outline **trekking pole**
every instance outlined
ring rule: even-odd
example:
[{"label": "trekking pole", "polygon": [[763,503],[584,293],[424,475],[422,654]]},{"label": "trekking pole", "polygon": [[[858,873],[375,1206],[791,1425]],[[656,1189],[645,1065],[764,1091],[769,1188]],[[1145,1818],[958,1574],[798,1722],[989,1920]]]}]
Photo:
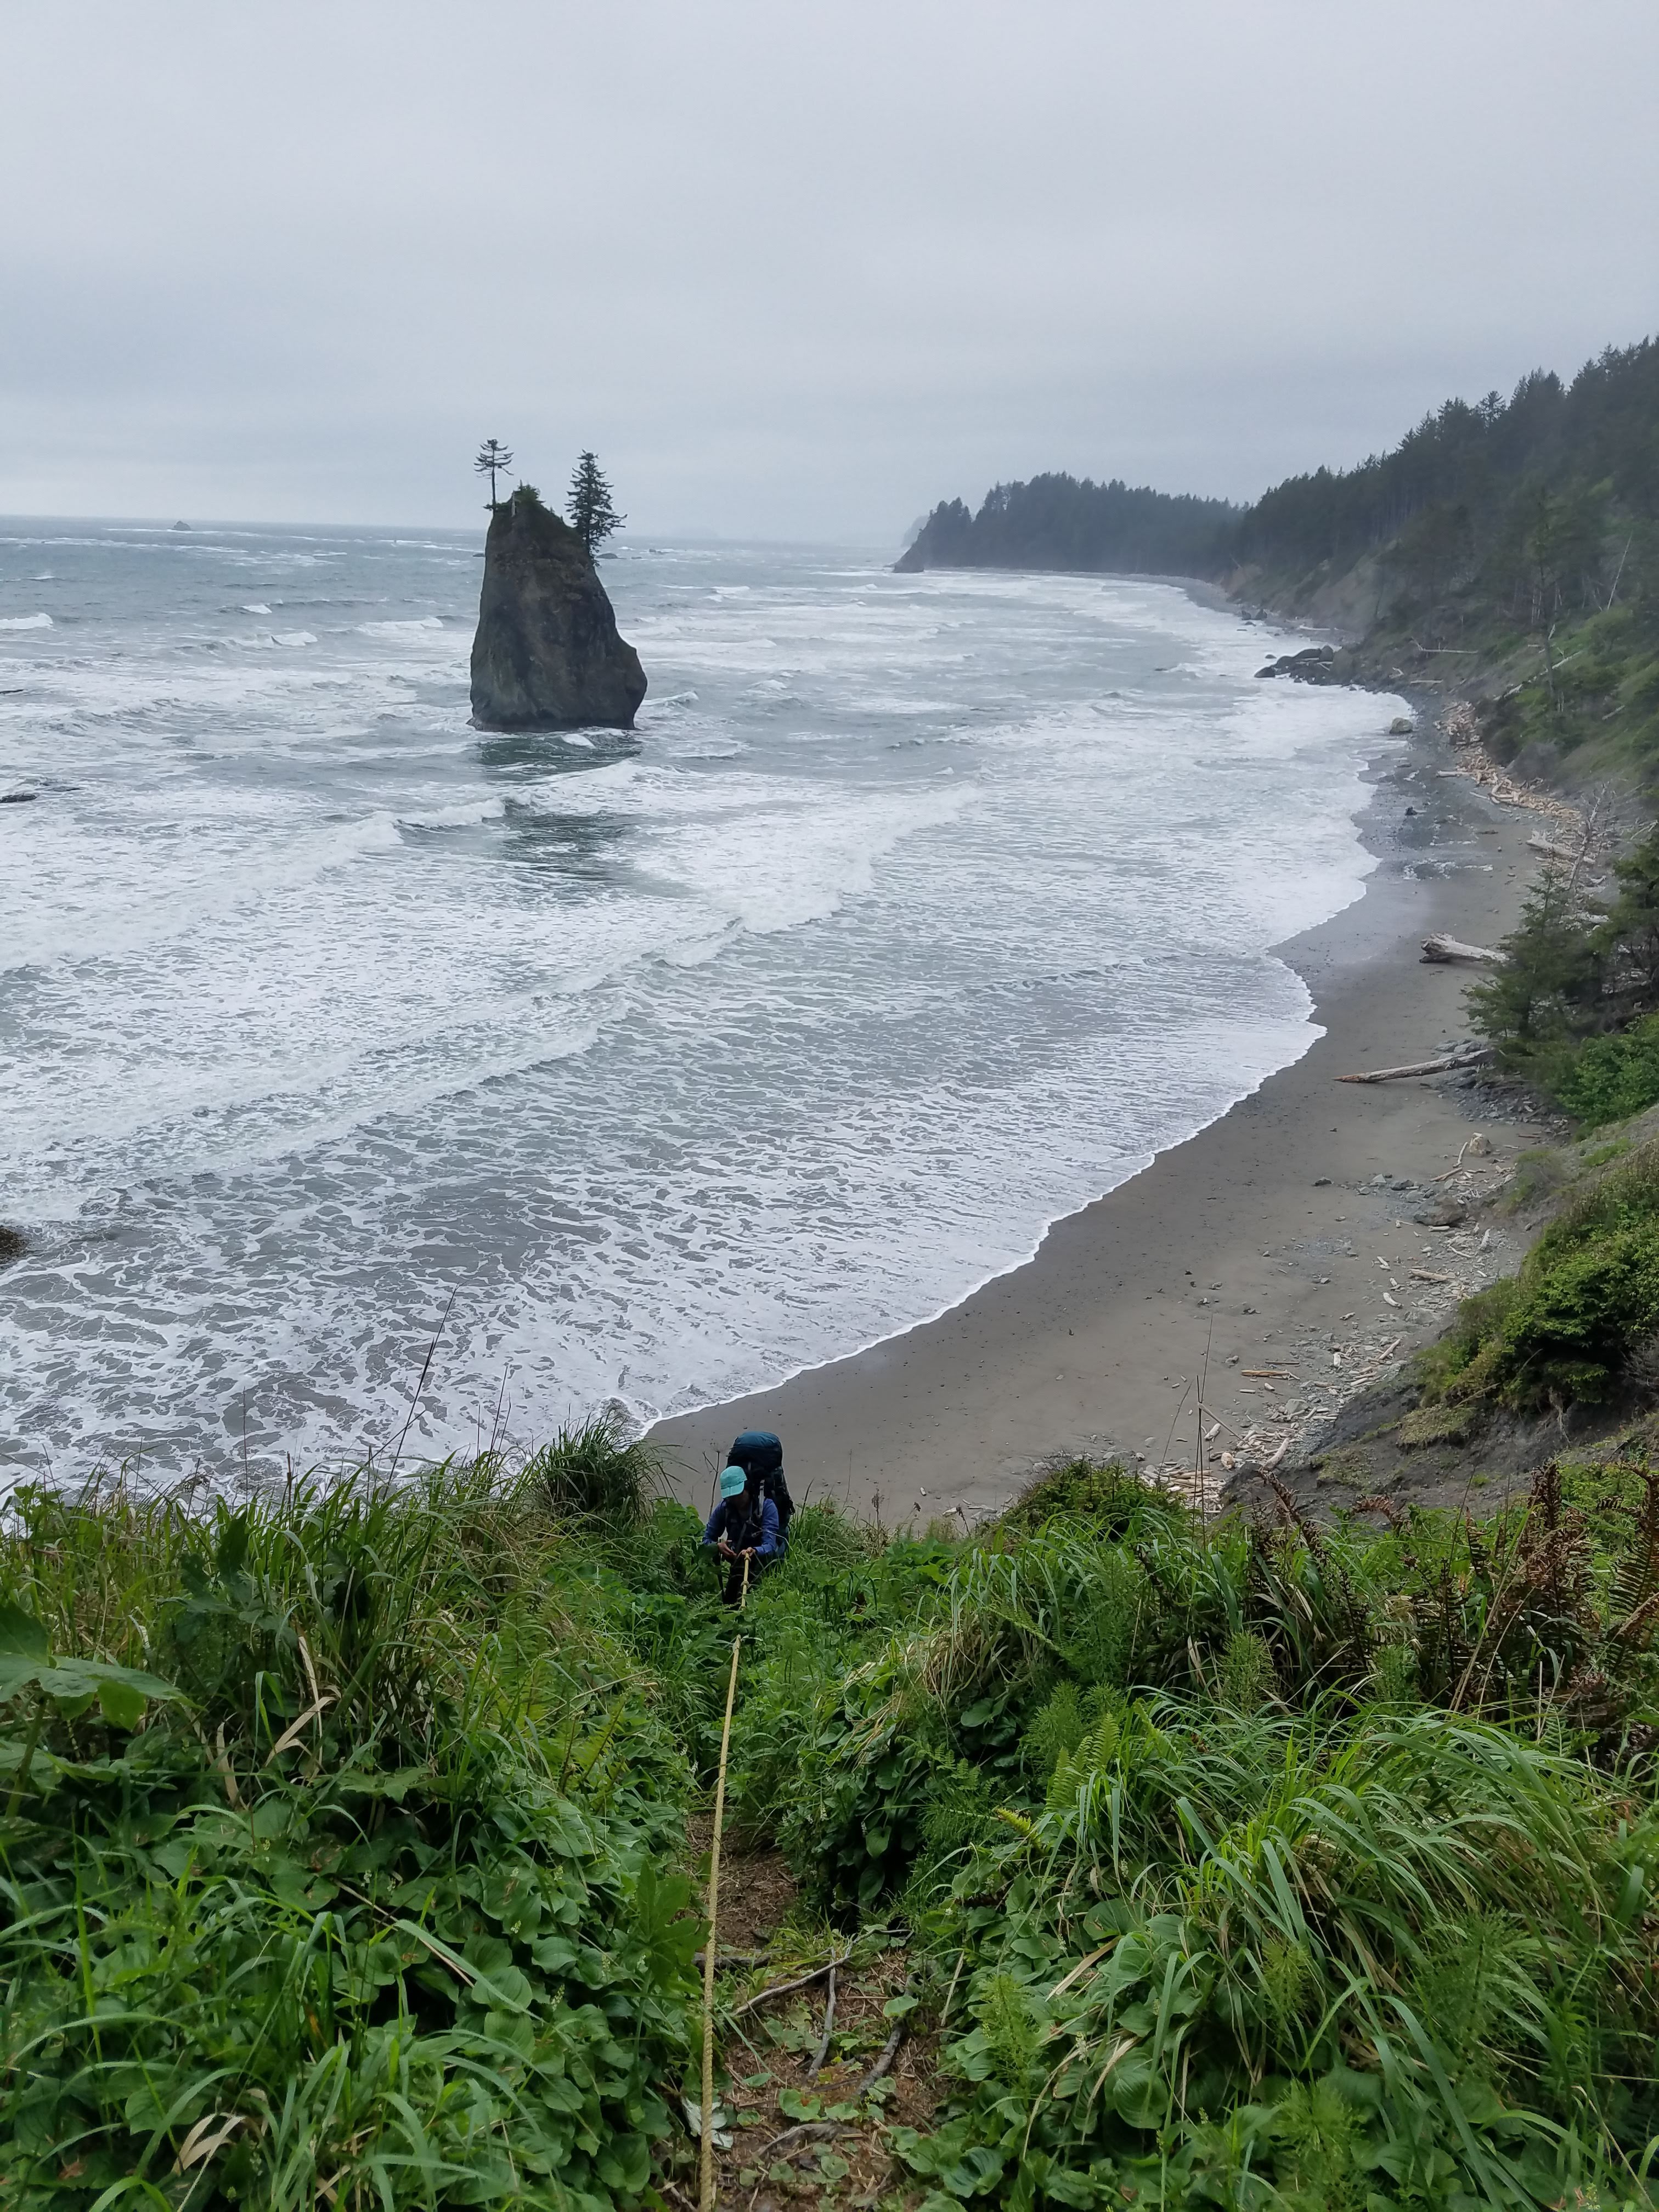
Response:
[{"label": "trekking pole", "polygon": [[704,1955],[700,2198],[702,2212],[715,2212],[715,2189],[714,2168],[714,2050],[713,2030],[720,1855],[730,1734],[741,1643],[741,1637],[734,1638],[723,1727],[711,1847],[708,1899],[708,1929]]},{"label": "trekking pole", "polygon": [[745,1609],[750,1565],[750,1554],[745,1551],[743,1559],[743,1574],[739,1611]]}]

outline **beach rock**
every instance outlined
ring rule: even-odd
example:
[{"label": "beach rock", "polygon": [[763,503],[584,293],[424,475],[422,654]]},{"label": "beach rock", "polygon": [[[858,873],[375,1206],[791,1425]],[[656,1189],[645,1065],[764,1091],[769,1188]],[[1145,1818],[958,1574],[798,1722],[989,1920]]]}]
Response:
[{"label": "beach rock", "polygon": [[479,619],[470,664],[474,725],[496,730],[631,728],[647,686],[637,652],[619,635],[611,605],[580,538],[530,489],[522,485],[492,514],[486,544]]},{"label": "beach rock", "polygon": [[1468,1207],[1454,1200],[1444,1200],[1425,1206],[1414,1213],[1413,1218],[1419,1224],[1431,1227],[1453,1228],[1462,1225],[1468,1217]]},{"label": "beach rock", "polygon": [[1395,717],[1389,725],[1388,734],[1394,736],[1404,736],[1412,734],[1415,726],[1413,721],[1404,717]]},{"label": "beach rock", "polygon": [[1256,672],[1257,678],[1284,677],[1300,681],[1320,682],[1331,680],[1331,665],[1335,656],[1336,647],[1327,644],[1310,647],[1293,654],[1280,656]]}]

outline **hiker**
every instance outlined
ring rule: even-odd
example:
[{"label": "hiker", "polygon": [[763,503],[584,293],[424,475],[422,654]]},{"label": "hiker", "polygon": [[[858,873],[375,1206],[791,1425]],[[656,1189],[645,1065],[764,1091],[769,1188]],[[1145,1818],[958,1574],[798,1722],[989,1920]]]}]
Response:
[{"label": "hiker", "polygon": [[720,1559],[730,1565],[722,1597],[728,1606],[740,1604],[745,1584],[744,1561],[748,1563],[746,1580],[751,1584],[763,1566],[780,1556],[782,1547],[778,1508],[764,1493],[760,1478],[737,1465],[728,1465],[720,1477],[720,1499],[708,1520],[702,1540],[703,1547],[715,1549]]},{"label": "hiker", "polygon": [[727,1455],[727,1463],[760,1480],[763,1495],[777,1508],[781,1549],[787,1547],[790,1522],[794,1509],[783,1474],[783,1449],[780,1439],[773,1431],[747,1431],[739,1433]]}]

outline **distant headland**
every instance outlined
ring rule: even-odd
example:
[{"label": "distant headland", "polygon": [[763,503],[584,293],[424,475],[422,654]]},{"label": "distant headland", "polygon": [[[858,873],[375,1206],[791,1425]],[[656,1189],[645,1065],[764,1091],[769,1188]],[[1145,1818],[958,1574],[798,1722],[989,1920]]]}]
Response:
[{"label": "distant headland", "polygon": [[1238,600],[1346,634],[1356,643],[1285,672],[1311,680],[1455,689],[1479,704],[1482,739],[1496,758],[1528,775],[1582,781],[1604,775],[1659,783],[1659,340],[1650,338],[1590,360],[1571,382],[1540,369],[1522,379],[1507,402],[1495,391],[1478,401],[1447,400],[1386,453],[1347,471],[1323,468],[1284,480],[1249,507],[1054,474],[994,487],[975,513],[958,499],[939,504],[898,563],[902,573],[939,568],[1040,568],[1177,575],[1215,581]]}]

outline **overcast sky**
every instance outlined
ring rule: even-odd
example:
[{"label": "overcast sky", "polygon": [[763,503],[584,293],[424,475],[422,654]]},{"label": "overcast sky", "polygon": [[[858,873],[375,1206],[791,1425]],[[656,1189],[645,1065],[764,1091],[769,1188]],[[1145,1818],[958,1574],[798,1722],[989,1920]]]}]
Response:
[{"label": "overcast sky", "polygon": [[431,524],[481,521],[471,454],[498,434],[545,493],[561,490],[579,447],[595,447],[638,535],[687,530],[895,544],[933,501],[1050,467],[1247,498],[1290,471],[1363,459],[1450,392],[1471,396],[1659,329],[1659,6],[1652,0],[13,0],[0,8],[0,512]]}]

